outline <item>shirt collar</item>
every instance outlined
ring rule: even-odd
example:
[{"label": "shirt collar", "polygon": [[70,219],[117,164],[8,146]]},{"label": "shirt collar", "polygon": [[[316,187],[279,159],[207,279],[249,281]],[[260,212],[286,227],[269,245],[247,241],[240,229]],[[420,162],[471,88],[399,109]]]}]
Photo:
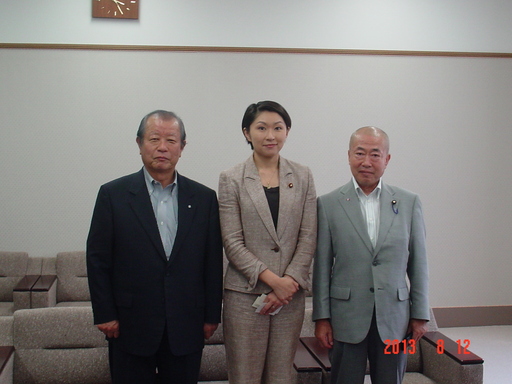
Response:
[{"label": "shirt collar", "polygon": [[352,180],[356,191],[359,197],[366,197],[375,196],[378,200],[380,197],[382,185],[382,179],[379,179],[379,182],[377,186],[370,194],[371,195],[367,195],[364,193],[354,177],[352,175]]},{"label": "shirt collar", "polygon": [[[143,167],[144,176],[146,185],[150,196],[153,194],[155,188],[155,184],[161,184],[153,178],[149,173],[146,168],[147,167]],[[176,187],[178,183],[177,171],[175,171],[175,178],[174,182],[170,184],[171,190],[171,192],[176,189]]]}]

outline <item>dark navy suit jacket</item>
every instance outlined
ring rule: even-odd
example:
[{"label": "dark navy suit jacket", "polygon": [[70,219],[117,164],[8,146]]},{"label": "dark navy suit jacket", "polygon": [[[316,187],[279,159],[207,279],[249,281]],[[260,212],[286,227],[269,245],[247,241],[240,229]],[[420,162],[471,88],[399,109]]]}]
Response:
[{"label": "dark navy suit jacket", "polygon": [[222,292],[222,249],[217,198],[215,191],[178,174],[178,228],[170,259],[166,258],[142,169],[137,173],[120,178],[102,186],[98,194],[87,243],[87,268],[95,325],[118,319],[120,326],[119,342],[128,353],[144,356],[156,354],[166,326],[172,353],[176,355],[188,354],[202,349],[204,345],[203,323],[220,323]]}]

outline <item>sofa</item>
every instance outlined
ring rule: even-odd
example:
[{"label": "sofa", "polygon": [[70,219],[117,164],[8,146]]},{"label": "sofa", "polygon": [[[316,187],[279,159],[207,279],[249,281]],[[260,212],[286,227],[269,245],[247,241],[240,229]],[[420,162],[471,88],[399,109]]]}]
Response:
[{"label": "sofa", "polygon": [[60,252],[54,257],[44,258],[41,264],[41,277],[36,284],[32,287],[31,298],[32,308],[76,306],[91,306],[87,275],[85,251],[75,251],[73,252]]},{"label": "sofa", "polygon": [[[429,324],[429,330],[416,346],[414,355],[409,348],[406,372],[403,383],[408,384],[483,384],[483,359],[469,351],[464,352],[459,350],[458,346],[455,342],[439,332],[433,311],[430,309],[431,320]],[[322,367],[322,384],[328,384],[330,380],[330,363],[327,350],[321,346],[317,340],[311,336],[301,337],[301,341]],[[371,383],[368,366],[365,384]],[[392,344],[388,342],[388,352],[393,353]]]},{"label": "sofa", "polygon": [[108,346],[104,336],[96,328],[92,322],[92,311],[90,307],[67,307],[61,308],[53,307],[40,309],[24,309],[15,312],[13,330],[14,350],[11,356],[11,363],[7,371],[0,374],[0,381],[28,384],[75,383],[105,384],[110,383],[110,379],[108,367]]},{"label": "sofa", "polygon": [[31,304],[30,290],[37,280],[40,273],[41,259],[29,257],[28,253],[24,252],[8,252],[2,251],[0,254],[0,345],[12,345],[12,338],[13,314],[16,310],[30,308]]},{"label": "sofa", "polygon": [[[110,382],[108,363],[108,347],[104,337],[93,324],[92,309],[89,301],[84,252],[61,252],[56,257],[37,259],[27,262],[27,268],[41,273],[29,291],[32,306],[43,306],[39,308],[15,310],[5,331],[9,334],[0,341],[0,384],[11,383],[29,384],[42,383],[80,383],[101,384]],[[466,355],[457,352],[457,344],[438,332],[433,311],[429,325],[429,333],[418,343],[416,354],[409,354],[404,384],[430,384],[434,383],[459,384],[481,384],[483,380],[483,360],[474,354]],[[330,364],[327,351],[320,346],[314,337],[314,323],[312,319],[312,297],[307,297],[304,319],[299,346],[294,363],[295,375],[292,384],[329,384]],[[200,383],[209,384],[228,383],[225,352],[223,342],[222,324],[205,345],[200,374]],[[438,342],[442,339],[446,346],[446,351],[439,353]],[[368,375],[366,381],[370,382]]]},{"label": "sofa", "polygon": [[[13,314],[13,333],[14,347],[0,347],[0,355],[4,353],[9,354],[4,363],[4,367],[0,374],[0,383],[41,384],[59,383],[96,384],[109,383],[108,354],[108,347],[104,337],[92,323],[92,308],[87,306],[20,309]],[[417,353],[408,355],[408,364],[404,384],[483,384],[483,360],[473,354],[465,355],[457,354],[457,344],[437,331],[437,326],[434,318],[430,324],[430,331],[417,347]],[[301,337],[301,342],[296,356],[294,384],[329,384],[330,366],[327,355],[327,351],[322,349],[313,337],[314,325],[311,319],[312,311],[308,302]],[[222,329],[222,325],[205,345],[200,375],[200,384],[228,383]],[[437,344],[439,339],[443,339],[446,350],[440,353]],[[368,375],[365,382],[370,383]]]},{"label": "sofa", "polygon": [[[17,310],[13,316],[13,347],[0,347],[0,354],[5,353],[4,367],[0,374],[0,383],[32,384],[70,383],[83,384],[110,384],[108,361],[108,345],[103,335],[93,324],[92,310],[90,306],[67,306]],[[202,384],[228,383],[225,357],[222,326],[205,345],[199,379]],[[312,364],[317,368],[313,371],[299,364],[295,379],[297,384],[319,383],[322,377],[321,369],[308,353]],[[311,381],[310,377],[315,377],[316,381]]]}]

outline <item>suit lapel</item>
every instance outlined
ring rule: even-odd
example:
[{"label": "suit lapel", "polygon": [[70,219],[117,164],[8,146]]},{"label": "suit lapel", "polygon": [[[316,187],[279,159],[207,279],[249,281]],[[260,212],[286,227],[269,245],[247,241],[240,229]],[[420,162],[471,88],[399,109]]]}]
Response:
[{"label": "suit lapel", "polygon": [[279,174],[280,185],[279,192],[279,209],[277,231],[278,238],[283,238],[284,232],[292,217],[296,217],[292,212],[295,206],[295,201],[297,194],[297,185],[294,183],[295,179],[291,168],[286,160],[281,158]]},{"label": "suit lapel", "polygon": [[244,173],[245,188],[253,203],[257,212],[266,228],[274,240],[279,244],[277,235],[272,218],[270,210],[257,169],[251,156],[246,162]]},{"label": "suit lapel", "polygon": [[167,260],[157,225],[153,209],[149,195],[145,182],[143,170],[134,175],[134,180],[129,190],[131,197],[130,204],[141,225],[148,235],[151,241],[158,251],[161,256],[166,260]]},{"label": "suit lapel", "polygon": [[182,176],[177,173],[178,181],[178,226],[176,236],[169,260],[169,262],[172,262],[179,250],[192,226],[194,215],[196,211],[196,206],[195,193],[190,184],[188,179]]},{"label": "suit lapel", "polygon": [[[396,216],[395,211],[398,212],[399,206],[399,201],[393,198],[394,196],[394,191],[390,187],[383,183],[382,182],[382,187],[380,199],[380,217],[379,232],[377,242],[374,253],[374,255],[377,255],[384,242],[389,231]],[[392,201],[396,201],[396,204],[392,205]]]},{"label": "suit lapel", "polygon": [[373,253],[373,246],[369,237],[368,233],[362,212],[359,200],[352,181],[340,188],[340,196],[338,200],[345,212],[348,218],[370,252]]}]

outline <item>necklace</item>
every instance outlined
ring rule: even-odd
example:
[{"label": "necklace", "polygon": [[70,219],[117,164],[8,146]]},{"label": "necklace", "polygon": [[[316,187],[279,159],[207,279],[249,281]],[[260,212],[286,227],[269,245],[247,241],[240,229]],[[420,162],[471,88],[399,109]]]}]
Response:
[{"label": "necklace", "polygon": [[[274,176],[277,172],[278,168],[276,168],[273,172],[268,180],[268,183],[266,183],[266,188],[269,189],[271,188],[271,181],[272,181]],[[264,182],[263,184],[265,184]]]}]

